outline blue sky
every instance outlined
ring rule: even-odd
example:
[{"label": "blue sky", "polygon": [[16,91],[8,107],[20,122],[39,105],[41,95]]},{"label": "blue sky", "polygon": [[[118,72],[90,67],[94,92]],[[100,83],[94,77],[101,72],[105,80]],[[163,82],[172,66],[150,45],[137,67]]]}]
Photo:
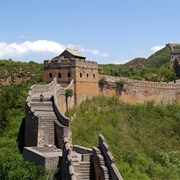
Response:
[{"label": "blue sky", "polygon": [[11,59],[19,61],[34,61],[42,63],[44,59],[50,59],[59,54],[67,47],[77,49],[90,60],[96,61],[101,64],[113,63],[117,63],[121,64],[137,57],[148,57],[168,43],[180,43],[180,11],[180,0],[50,0],[0,0],[0,59]]}]

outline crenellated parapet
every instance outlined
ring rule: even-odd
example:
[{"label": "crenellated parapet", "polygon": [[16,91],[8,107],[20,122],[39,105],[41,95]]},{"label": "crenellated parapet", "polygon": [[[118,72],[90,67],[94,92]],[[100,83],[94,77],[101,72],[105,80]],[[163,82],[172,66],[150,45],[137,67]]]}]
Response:
[{"label": "crenellated parapet", "polygon": [[62,57],[59,59],[55,60],[51,59],[53,60],[45,60],[44,63],[44,68],[45,70],[50,69],[55,69],[75,67],[84,68],[84,69],[91,68],[97,69],[98,67],[98,66],[97,62],[81,59],[75,58],[66,58]]},{"label": "crenellated parapet", "polygon": [[72,164],[72,148],[69,143],[68,139],[65,137],[63,137],[63,142],[62,151],[63,155],[62,158],[62,179],[67,180],[77,180],[77,176],[76,176],[74,168]]},{"label": "crenellated parapet", "polygon": [[100,149],[101,153],[104,158],[106,166],[108,169],[109,175],[111,179],[116,180],[123,180],[123,177],[122,179],[121,175],[118,170],[114,163],[115,159],[111,153],[110,150],[109,146],[106,141],[105,137],[101,134],[99,136],[99,144],[98,148]]},{"label": "crenellated parapet", "polygon": [[99,79],[105,78],[104,79],[106,82],[117,83],[121,81],[122,81],[127,85],[142,87],[152,88],[156,88],[171,89],[178,89],[180,88],[180,84],[175,82],[168,82],[170,83],[164,82],[154,82],[139,80],[135,80],[127,78],[119,77],[109,76],[103,75],[99,75]]},{"label": "crenellated parapet", "polygon": [[180,84],[172,82],[171,83],[159,82],[161,83],[155,82],[144,81],[134,80],[130,80],[130,79],[126,81],[126,85],[133,86],[141,87],[150,88],[165,89],[180,89]]}]

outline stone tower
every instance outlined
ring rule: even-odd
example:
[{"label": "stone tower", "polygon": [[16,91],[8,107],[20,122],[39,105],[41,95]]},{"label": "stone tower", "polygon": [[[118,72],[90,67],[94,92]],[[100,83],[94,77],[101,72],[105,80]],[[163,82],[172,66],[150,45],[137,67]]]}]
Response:
[{"label": "stone tower", "polygon": [[59,84],[60,83],[64,87],[68,85],[73,78],[74,81],[74,92],[75,102],[77,105],[79,104],[88,97],[91,98],[98,95],[99,94],[98,73],[98,64],[95,62],[86,60],[86,57],[81,54],[76,50],[66,48],[64,52],[62,52],[59,56],[55,57],[51,60],[45,60],[44,63],[44,81],[48,83],[52,81],[56,76]]},{"label": "stone tower", "polygon": [[[171,69],[174,69],[178,76],[180,77],[180,44],[167,44],[171,50],[170,66]],[[178,49],[174,47],[179,47],[179,49]]]}]

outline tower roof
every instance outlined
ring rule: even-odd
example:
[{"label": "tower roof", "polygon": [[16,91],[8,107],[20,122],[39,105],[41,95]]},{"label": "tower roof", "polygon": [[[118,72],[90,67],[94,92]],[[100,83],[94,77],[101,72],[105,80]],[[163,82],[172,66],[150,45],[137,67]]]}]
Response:
[{"label": "tower roof", "polygon": [[64,51],[66,51],[73,55],[73,56],[85,59],[86,57],[84,55],[80,54],[81,53],[77,50],[72,49],[68,48],[66,48],[66,50]]}]

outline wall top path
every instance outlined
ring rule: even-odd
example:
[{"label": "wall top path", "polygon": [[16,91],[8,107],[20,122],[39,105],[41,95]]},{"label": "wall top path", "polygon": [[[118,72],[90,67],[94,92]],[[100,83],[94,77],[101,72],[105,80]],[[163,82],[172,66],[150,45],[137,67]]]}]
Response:
[{"label": "wall top path", "polygon": [[32,85],[30,88],[26,101],[26,102],[30,107],[30,103],[33,95],[37,94],[35,93],[40,93],[51,92],[57,85],[57,78],[53,78],[55,79],[50,83],[46,85]]}]

